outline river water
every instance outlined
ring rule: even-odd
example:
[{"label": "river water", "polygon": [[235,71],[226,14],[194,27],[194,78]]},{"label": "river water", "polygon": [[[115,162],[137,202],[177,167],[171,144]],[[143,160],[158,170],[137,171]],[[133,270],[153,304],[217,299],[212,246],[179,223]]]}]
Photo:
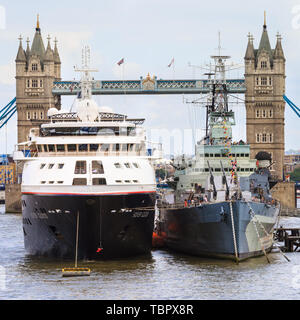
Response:
[{"label": "river water", "polygon": [[[0,209],[0,299],[16,299],[71,300],[75,299],[120,300],[170,299],[174,300],[231,299],[284,299],[291,300],[300,299],[300,253],[285,253],[292,262],[287,262],[280,253],[271,253],[269,257],[272,263],[268,264],[265,257],[254,258],[243,262],[237,265],[231,261],[199,258],[161,250],[155,250],[149,255],[132,259],[100,262],[90,261],[80,262],[78,266],[89,266],[92,271],[90,277],[61,278],[61,267],[72,267],[74,262],[66,262],[43,259],[33,259],[25,255],[23,243],[22,220],[21,215],[11,214],[5,214],[3,205]],[[300,218],[285,218],[280,219],[280,225],[293,226],[300,226]]]}]

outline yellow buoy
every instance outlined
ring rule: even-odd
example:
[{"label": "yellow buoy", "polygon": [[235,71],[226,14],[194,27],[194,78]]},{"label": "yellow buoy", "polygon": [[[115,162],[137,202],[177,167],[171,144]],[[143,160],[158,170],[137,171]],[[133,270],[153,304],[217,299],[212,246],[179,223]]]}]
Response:
[{"label": "yellow buoy", "polygon": [[73,268],[63,268],[62,271],[62,276],[64,277],[81,276],[90,276],[90,274],[91,270],[88,268],[83,268],[75,267]]}]

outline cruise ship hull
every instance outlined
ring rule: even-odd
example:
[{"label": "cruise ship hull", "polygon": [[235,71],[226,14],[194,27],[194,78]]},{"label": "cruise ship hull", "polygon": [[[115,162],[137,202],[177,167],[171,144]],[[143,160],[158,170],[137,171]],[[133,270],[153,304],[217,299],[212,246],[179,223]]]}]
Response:
[{"label": "cruise ship hull", "polygon": [[29,255],[54,257],[59,258],[75,258],[77,226],[77,214],[79,214],[78,235],[78,259],[93,259],[120,258],[149,253],[151,249],[154,218],[155,193],[135,193],[133,194],[107,195],[56,195],[22,194],[22,203],[23,226],[25,249]]},{"label": "cruise ship hull", "polygon": [[[267,252],[271,250],[272,244],[273,230],[279,211],[279,207],[270,206],[263,203],[253,202],[248,202],[255,213],[255,218],[251,222],[251,216],[249,207],[245,201],[236,201],[232,203],[232,214],[231,214],[230,202],[224,202],[202,205],[204,206],[175,209],[160,209],[160,229],[163,233],[167,247],[177,251],[193,255],[221,258],[227,258],[237,260],[243,260],[251,257],[263,255],[263,249]],[[234,228],[232,225],[232,215],[233,215]]]}]

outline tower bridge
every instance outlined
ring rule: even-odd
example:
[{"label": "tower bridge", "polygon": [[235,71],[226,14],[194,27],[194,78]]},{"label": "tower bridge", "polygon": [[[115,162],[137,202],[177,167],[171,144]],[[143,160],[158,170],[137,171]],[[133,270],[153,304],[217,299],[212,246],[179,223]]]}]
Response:
[{"label": "tower bridge", "polygon": [[[251,157],[254,158],[259,151],[265,151],[271,154],[272,158],[275,163],[271,169],[274,176],[281,178],[283,170],[284,147],[285,77],[285,59],[281,43],[281,38],[278,33],[275,48],[271,48],[267,30],[266,21],[264,21],[262,33],[258,48],[255,49],[252,35],[248,34],[248,42],[244,58],[245,64],[245,79],[232,79],[226,80],[228,92],[234,94],[245,94],[247,144],[251,144]],[[38,20],[34,37],[30,48],[28,38],[26,51],[23,49],[22,38],[19,38],[19,47],[16,59],[16,106],[13,102],[5,110],[5,114],[12,114],[11,109],[17,110],[18,142],[26,141],[30,128],[47,121],[47,112],[49,108],[54,106],[60,109],[62,95],[76,95],[80,92],[79,81],[62,81],[61,76],[61,63],[56,38],[52,49],[49,35],[47,47],[45,48],[41,33],[40,25]],[[179,79],[175,80],[161,79],[149,75],[136,80],[95,80],[93,86],[92,93],[96,95],[147,94],[193,94],[208,93],[208,79]],[[0,126],[5,119],[0,109]]]},{"label": "tower bridge", "polygon": [[[190,80],[186,79],[182,80],[167,80],[157,79],[157,77],[152,77],[148,74],[146,78],[140,78],[140,80],[110,80],[94,81],[92,91],[93,95],[109,95],[132,94],[194,94],[209,93],[209,81],[206,79]],[[78,81],[56,81],[53,83],[52,94],[55,95],[77,95],[80,91],[80,86]],[[229,93],[236,94],[242,94],[246,92],[245,79],[228,79],[225,83]],[[224,83],[224,82],[220,81],[220,85]]]}]

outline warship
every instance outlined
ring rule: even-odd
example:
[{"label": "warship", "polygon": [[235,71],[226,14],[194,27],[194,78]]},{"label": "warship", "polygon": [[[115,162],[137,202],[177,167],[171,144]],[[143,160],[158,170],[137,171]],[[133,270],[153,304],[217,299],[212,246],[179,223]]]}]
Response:
[{"label": "warship", "polygon": [[272,198],[270,190],[270,169],[273,164],[270,154],[263,151],[258,153],[255,159],[250,159],[250,145],[241,140],[237,142],[233,142],[232,127],[235,123],[235,116],[233,111],[229,109],[229,100],[225,74],[227,70],[226,60],[231,57],[218,55],[212,57],[214,61],[214,69],[207,73],[209,93],[205,100],[206,114],[206,121],[205,136],[195,145],[195,154],[190,160],[182,156],[172,162],[175,170],[174,176],[168,179],[169,191],[159,190],[160,196],[158,202],[159,212],[156,227],[156,233],[163,238],[166,246],[171,249],[187,254],[220,258],[227,258],[239,261],[252,257],[266,254],[271,250],[273,242],[273,231],[280,209],[280,204]]}]

